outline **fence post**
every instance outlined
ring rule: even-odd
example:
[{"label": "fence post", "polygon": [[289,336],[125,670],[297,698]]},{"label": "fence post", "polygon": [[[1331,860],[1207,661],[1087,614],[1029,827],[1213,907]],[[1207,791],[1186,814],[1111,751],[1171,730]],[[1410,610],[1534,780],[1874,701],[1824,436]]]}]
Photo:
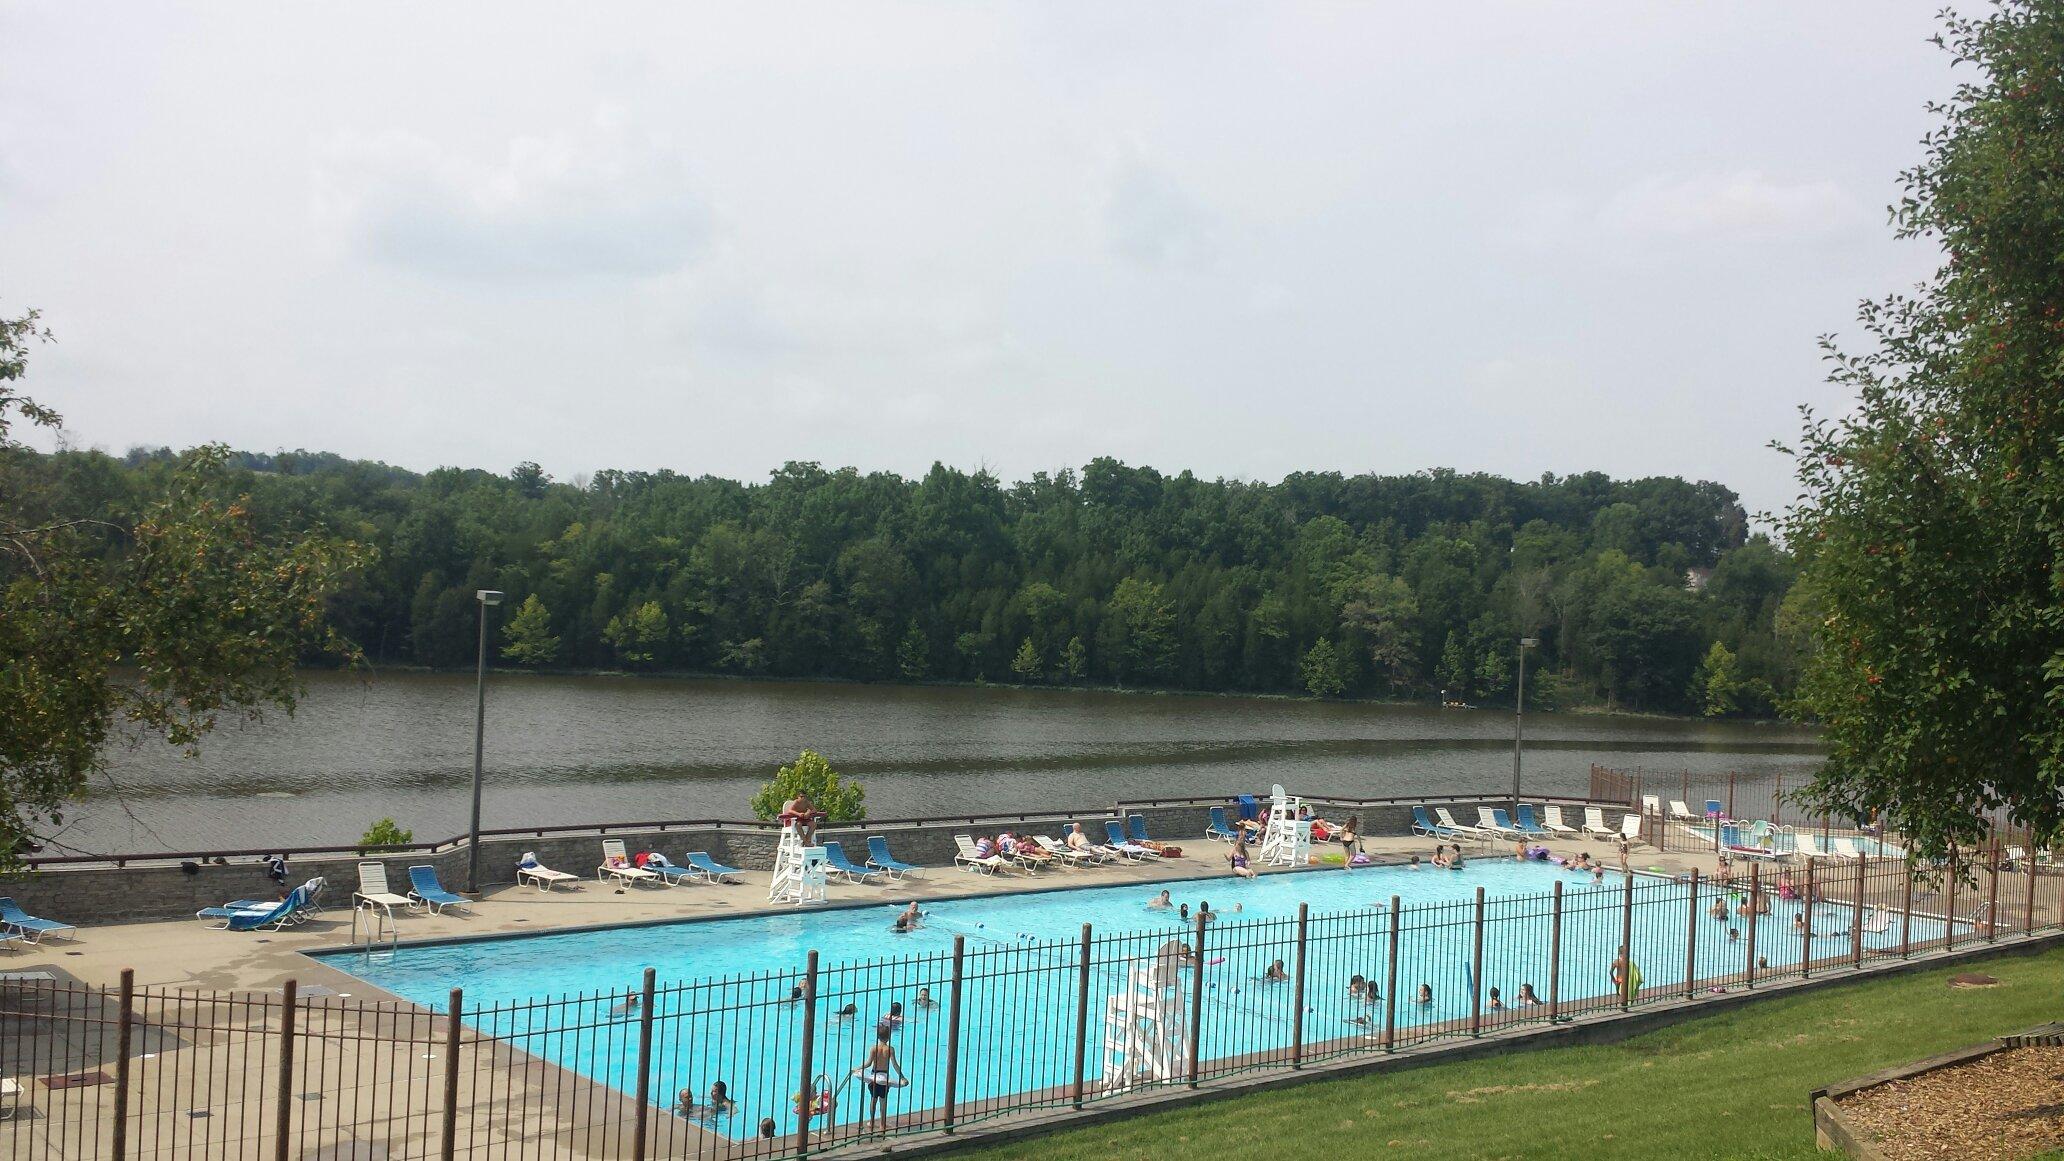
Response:
[{"label": "fence post", "polygon": [[1688,912],[1685,984],[1685,996],[1688,1002],[1695,997],[1697,929],[1700,911],[1699,899],[1700,875],[1695,867],[1690,873],[1690,900]]},{"label": "fence post", "polygon": [[1308,903],[1300,901],[1297,914],[1295,954],[1296,958],[1296,970],[1294,979],[1291,1064],[1293,1068],[1301,1068],[1303,1050],[1304,1016],[1307,976]]},{"label": "fence post", "polygon": [[951,966],[951,997],[949,1011],[942,1131],[950,1134],[954,1131],[958,1080],[958,1062],[961,1024],[965,937],[957,934],[953,942]]},{"label": "fence post", "polygon": [[1200,1061],[1203,1003],[1205,992],[1204,975],[1206,915],[1201,909],[1195,917],[1195,931],[1193,983],[1189,1034],[1188,1038],[1187,1085],[1193,1089],[1198,1085]]},{"label": "fence post", "polygon": [[1073,1107],[1078,1111],[1082,1108],[1084,1097],[1086,1048],[1091,965],[1092,926],[1085,922],[1081,928],[1077,1000],[1077,1010],[1072,1098]]},{"label": "fence post", "polygon": [[1559,985],[1561,958],[1563,903],[1563,881],[1559,878],[1552,883],[1551,904],[1551,918],[1548,1013],[1551,1024],[1559,1020]]},{"label": "fence post", "polygon": [[1867,879],[1866,865],[1869,861],[1866,855],[1856,860],[1855,891],[1852,910],[1852,967],[1860,971],[1863,961],[1863,941],[1864,897]]},{"label": "fence post", "polygon": [[1731,820],[1736,819],[1736,790],[1737,776],[1736,772],[1730,771],[1728,777],[1727,817]]},{"label": "fence post", "polygon": [[1956,895],[1960,880],[1960,853],[1953,845],[1950,849],[1946,867],[1945,914],[1944,948],[1954,948],[1955,939]]},{"label": "fence post", "polygon": [[1903,859],[1904,877],[1902,909],[1901,944],[1900,952],[1902,959],[1910,958],[1911,949],[1910,942],[1913,899],[1913,883],[1915,868],[1910,855],[1905,855]]},{"label": "fence post", "polygon": [[1753,989],[1757,967],[1757,937],[1762,901],[1762,891],[1760,881],[1760,863],[1752,863],[1750,867],[1750,914],[1748,918],[1747,942],[1745,963],[1747,988]]},{"label": "fence post", "polygon": [[[800,1054],[801,1076],[796,1106],[798,1120],[797,1151],[799,1157],[807,1157],[812,1116],[816,1101],[813,1090],[814,1042],[818,1001],[819,953],[813,949],[807,955],[803,1000],[804,1006],[801,1050]],[[958,992],[956,988],[956,1015],[958,1004]]]},{"label": "fence post", "polygon": [[1484,928],[1485,924],[1485,892],[1483,886],[1477,886],[1474,901],[1470,990],[1471,1000],[1470,1033],[1473,1037],[1479,1034],[1481,1025],[1481,1012]]},{"label": "fence post", "polygon": [[1633,996],[1633,973],[1634,969],[1631,934],[1632,930],[1633,875],[1629,873],[1624,878],[1622,908],[1622,939],[1621,950],[1624,963],[1624,973],[1617,989],[1620,994],[1620,1008],[1624,1011],[1630,1007]]},{"label": "fence post", "polygon": [[1806,870],[1806,883],[1802,900],[1801,949],[1801,979],[1810,978],[1812,951],[1814,908],[1817,898],[1816,873],[1817,859],[1809,857]]},{"label": "fence post", "polygon": [[1986,912],[1986,937],[1988,942],[1996,941],[1999,924],[1997,903],[1998,899],[2000,851],[1998,842],[1996,837],[1993,842],[1988,866],[1989,878],[1989,894]]},{"label": "fence post", "polygon": [[1400,947],[1401,897],[1393,894],[1390,902],[1387,944],[1387,959],[1385,995],[1385,1020],[1383,1038],[1383,1047],[1386,1052],[1394,1050],[1394,1042],[1399,952]]},{"label": "fence post", "polygon": [[275,1161],[289,1161],[292,1105],[293,1071],[295,1060],[295,1010],[297,1002],[297,981],[288,978],[283,987],[283,998],[276,1119]]},{"label": "fence post", "polygon": [[131,1080],[131,1052],[134,1006],[134,971],[124,968],[120,976],[114,1104],[110,1156],[117,1161],[122,1161],[126,1156],[128,1111]]},{"label": "fence post", "polygon": [[444,1090],[444,1111],[440,1137],[440,1157],[445,1161],[453,1161],[456,1155],[456,1135],[459,1075],[460,1026],[463,998],[461,988],[452,988],[448,999],[445,1047]]},{"label": "fence post", "polygon": [[[638,1073],[632,1161],[644,1161],[647,1149],[646,1136],[649,1125],[651,1060],[656,989],[656,969],[648,966],[644,970],[642,981],[638,1051]],[[456,1072],[454,1067],[452,1077],[455,1088]]]},{"label": "fence post", "polygon": [[[2032,935],[2034,927],[2036,900],[2036,874],[2032,854],[2023,861],[2023,869],[2028,878],[2026,917],[2024,923],[2024,935]],[[2029,849],[2033,850],[2033,840],[2030,839]]]}]

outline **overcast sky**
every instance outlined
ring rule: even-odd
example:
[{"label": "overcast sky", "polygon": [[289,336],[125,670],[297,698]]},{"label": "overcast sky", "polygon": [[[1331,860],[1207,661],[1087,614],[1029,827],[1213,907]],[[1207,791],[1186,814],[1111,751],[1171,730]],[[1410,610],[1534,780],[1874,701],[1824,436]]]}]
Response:
[{"label": "overcast sky", "polygon": [[1928,38],[1938,0],[1298,5],[1285,3],[496,5],[0,3],[0,314],[40,306],[60,342],[35,354],[29,389],[63,411],[80,446],[225,442],[245,449],[318,448],[420,468],[541,463],[560,478],[609,466],[759,478],[788,458],[918,474],[935,459],[1017,477],[1106,454],[1168,470],[1275,480],[1290,470],[1662,473],[1722,480],[1761,509],[1791,498],[1789,466],[1764,444],[1796,431],[1796,404],[1842,405],[1821,374],[1816,335],[1855,332],[1854,302],[1910,284],[1934,264],[1926,246],[1892,241],[1883,212],[1952,74]]}]

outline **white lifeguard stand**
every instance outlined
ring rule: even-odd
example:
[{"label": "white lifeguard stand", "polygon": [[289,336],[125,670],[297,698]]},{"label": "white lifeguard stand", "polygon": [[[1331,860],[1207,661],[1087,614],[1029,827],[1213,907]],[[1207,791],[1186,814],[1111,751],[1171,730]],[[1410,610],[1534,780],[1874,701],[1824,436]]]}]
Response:
[{"label": "white lifeguard stand", "polygon": [[1302,866],[1308,863],[1311,855],[1311,820],[1298,817],[1303,807],[1301,798],[1288,795],[1280,784],[1272,787],[1272,795],[1260,856],[1265,864],[1275,866]]},{"label": "white lifeguard stand", "polygon": [[1122,1092],[1141,1085],[1178,1079],[1185,1075],[1187,1057],[1186,1008],[1181,999],[1179,959],[1171,955],[1130,962],[1125,987],[1107,999],[1101,1073],[1103,1092]]},{"label": "white lifeguard stand", "polygon": [[820,846],[805,846],[793,823],[784,826],[778,845],[769,893],[770,901],[799,905],[825,901],[827,897],[828,872],[825,849]]}]

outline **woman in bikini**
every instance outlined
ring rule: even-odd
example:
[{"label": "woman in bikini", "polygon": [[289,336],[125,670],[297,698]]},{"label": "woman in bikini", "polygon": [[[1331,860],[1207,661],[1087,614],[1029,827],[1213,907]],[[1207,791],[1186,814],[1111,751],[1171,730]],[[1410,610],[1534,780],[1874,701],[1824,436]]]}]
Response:
[{"label": "woman in bikini", "polygon": [[1234,843],[1228,856],[1234,876],[1250,879],[1256,878],[1257,873],[1249,864],[1249,853],[1244,836],[1235,837]]}]

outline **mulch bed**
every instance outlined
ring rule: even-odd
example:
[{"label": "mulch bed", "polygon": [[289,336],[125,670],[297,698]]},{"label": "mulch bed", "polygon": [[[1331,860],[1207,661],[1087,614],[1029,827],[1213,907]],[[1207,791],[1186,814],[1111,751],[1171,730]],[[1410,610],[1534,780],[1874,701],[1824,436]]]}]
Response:
[{"label": "mulch bed", "polygon": [[1974,1161],[2012,1161],[2064,1146],[2064,1047],[2023,1047],[2003,1050],[1967,1063],[1880,1085],[1841,1099],[1840,1109],[1890,1159],[1970,1159]]}]

